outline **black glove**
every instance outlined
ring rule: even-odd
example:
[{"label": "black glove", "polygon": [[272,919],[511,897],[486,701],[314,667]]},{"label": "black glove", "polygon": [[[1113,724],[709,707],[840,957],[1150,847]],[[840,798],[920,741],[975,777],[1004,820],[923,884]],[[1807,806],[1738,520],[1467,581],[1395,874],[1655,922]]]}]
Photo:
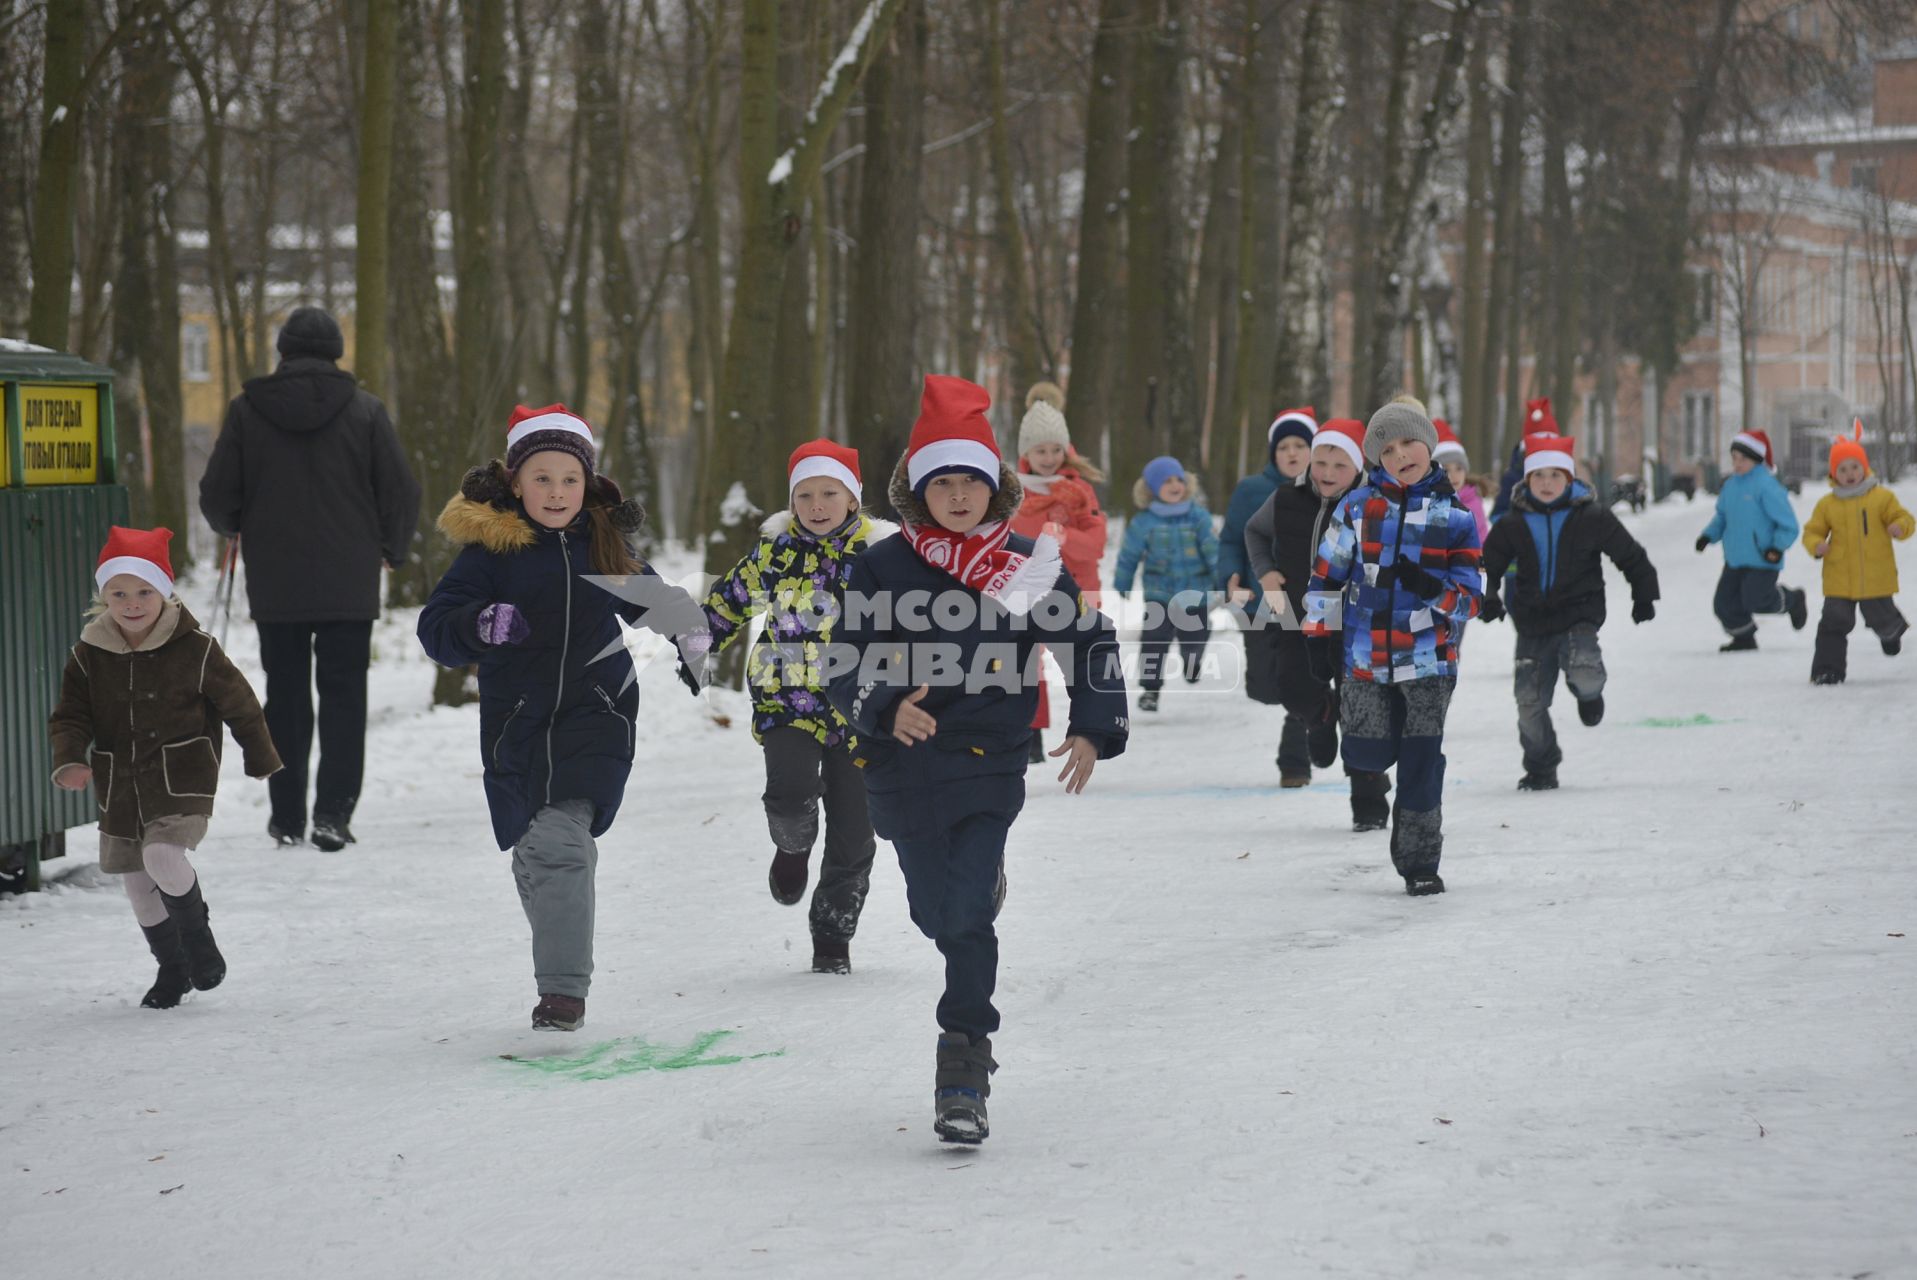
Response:
[{"label": "black glove", "polygon": [[1391,566],[1395,584],[1421,599],[1432,601],[1444,595],[1449,585],[1413,562],[1400,561]]},{"label": "black glove", "polygon": [[1496,622],[1507,616],[1501,597],[1494,591],[1486,591],[1483,595],[1480,606],[1479,615],[1480,619],[1487,622]]},{"label": "black glove", "polygon": [[1331,683],[1335,677],[1333,640],[1328,637],[1316,636],[1307,638],[1306,648],[1309,671],[1313,679],[1321,683]]},{"label": "black glove", "polygon": [[682,684],[686,686],[693,695],[697,696],[703,692],[699,679],[682,660],[677,667],[677,675]]},{"label": "black glove", "polygon": [[1763,559],[1770,564],[1776,564],[1780,563],[1783,557],[1783,552],[1775,548],[1770,548],[1763,551]]},{"label": "black glove", "polygon": [[1710,544],[1710,540],[1707,536],[1701,535],[1696,539],[1695,548],[1698,553],[1702,553],[1706,551]]},{"label": "black glove", "polygon": [[1320,726],[1331,726],[1339,723],[1340,698],[1338,685],[1334,682],[1328,690],[1324,706],[1319,721]]},{"label": "black glove", "polygon": [[1632,609],[1632,617],[1634,624],[1640,624],[1652,620],[1655,616],[1656,609],[1654,601],[1647,599],[1634,599]]}]

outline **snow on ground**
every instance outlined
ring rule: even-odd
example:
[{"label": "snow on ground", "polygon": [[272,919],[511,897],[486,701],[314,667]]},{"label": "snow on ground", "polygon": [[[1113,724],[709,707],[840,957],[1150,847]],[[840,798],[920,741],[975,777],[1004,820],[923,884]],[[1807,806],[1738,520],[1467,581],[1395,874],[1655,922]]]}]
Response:
[{"label": "snow on ground", "polygon": [[[402,616],[380,625],[360,844],[337,856],[268,846],[264,786],[243,780],[231,751],[219,815],[198,859],[231,977],[168,1014],[137,1007],[152,968],[117,884],[82,870],[37,898],[0,902],[0,1142],[8,1277],[131,1276],[1057,1276],[1880,1277],[1917,1275],[1917,996],[1911,768],[1917,653],[1887,661],[1860,630],[1846,687],[1807,684],[1811,635],[1765,619],[1760,653],[1721,656],[1708,602],[1720,559],[1690,550],[1709,506],[1671,503],[1634,521],[1660,568],[1666,599],[1655,623],[1633,628],[1614,578],[1607,722],[1587,731],[1560,694],[1564,790],[1520,796],[1508,624],[1473,626],[1451,719],[1444,897],[1405,899],[1379,834],[1351,834],[1341,776],[1280,794],[1272,762],[1279,717],[1229,689],[1176,687],[1081,798],[1037,778],[1011,844],[992,1137],[980,1151],[939,1146],[928,1125],[940,958],[908,923],[896,866],[883,845],[850,978],[811,975],[804,912],[768,898],[760,759],[738,714],[722,729],[656,663],[644,672],[641,755],[620,823],[601,846],[598,972],[585,1029],[570,1038],[521,1031],[533,999],[526,928],[481,802],[474,709],[430,711],[428,670]],[[237,623],[231,648],[256,671],[250,627]],[[1816,589],[1802,554],[1785,577]]]}]

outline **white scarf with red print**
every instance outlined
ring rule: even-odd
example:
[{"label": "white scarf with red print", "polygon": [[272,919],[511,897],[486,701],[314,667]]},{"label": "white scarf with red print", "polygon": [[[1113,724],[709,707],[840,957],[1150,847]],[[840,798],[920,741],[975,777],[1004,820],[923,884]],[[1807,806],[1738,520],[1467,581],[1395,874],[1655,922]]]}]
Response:
[{"label": "white scarf with red print", "polygon": [[1007,522],[993,521],[979,526],[966,536],[932,525],[921,527],[902,522],[900,531],[923,562],[948,574],[962,584],[998,602],[1010,612],[1023,617],[1053,588],[1063,568],[1058,543],[1050,535],[1040,534],[1030,555],[1009,550],[1010,527]]}]

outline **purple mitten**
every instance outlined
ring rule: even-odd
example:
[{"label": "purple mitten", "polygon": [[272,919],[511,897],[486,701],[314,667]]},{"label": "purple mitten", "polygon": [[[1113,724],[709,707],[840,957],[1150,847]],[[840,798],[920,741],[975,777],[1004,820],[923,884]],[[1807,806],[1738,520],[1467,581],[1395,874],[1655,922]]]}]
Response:
[{"label": "purple mitten", "polygon": [[528,638],[531,632],[530,625],[511,603],[496,603],[481,609],[476,619],[476,627],[480,640],[490,646],[519,643]]}]

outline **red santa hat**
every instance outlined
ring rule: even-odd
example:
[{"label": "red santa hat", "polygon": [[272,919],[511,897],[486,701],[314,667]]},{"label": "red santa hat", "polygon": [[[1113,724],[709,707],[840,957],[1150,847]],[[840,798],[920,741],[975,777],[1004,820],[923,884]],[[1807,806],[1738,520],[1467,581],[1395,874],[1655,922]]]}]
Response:
[{"label": "red santa hat", "polygon": [[168,529],[140,530],[111,525],[108,539],[96,564],[96,586],[102,590],[111,579],[120,575],[131,575],[149,584],[164,597],[170,597],[175,589],[168,547],[174,533]]},{"label": "red santa hat", "polygon": [[1527,401],[1523,426],[1523,434],[1527,436],[1540,435],[1556,437],[1560,435],[1560,429],[1552,410],[1551,402],[1548,397]]},{"label": "red santa hat", "polygon": [[583,418],[567,409],[562,403],[536,408],[516,405],[509,422],[505,465],[508,471],[515,471],[524,460],[536,451],[551,450],[566,453],[578,459],[589,477],[595,470],[596,443],[591,427]]},{"label": "red santa hat", "polygon": [[999,486],[1001,455],[987,413],[992,401],[985,389],[967,380],[947,375],[925,376],[920,413],[911,432],[906,455],[908,481],[913,492],[922,495],[925,485],[937,474],[955,471],[972,471],[996,490]]},{"label": "red santa hat", "polygon": [[836,480],[850,491],[856,500],[863,500],[858,450],[824,439],[818,439],[799,446],[790,456],[788,464],[788,494],[806,479],[824,477]]},{"label": "red santa hat", "polygon": [[1441,464],[1448,457],[1455,457],[1462,466],[1467,460],[1467,452],[1464,446],[1446,420],[1434,417],[1433,422],[1439,441],[1438,445],[1432,452],[1433,460]]},{"label": "red santa hat", "polygon": [[1575,474],[1575,442],[1573,438],[1550,435],[1532,434],[1525,437],[1523,474],[1527,476],[1538,470],[1554,468],[1561,469],[1570,474]]},{"label": "red santa hat", "polygon": [[1736,434],[1733,438],[1731,445],[1733,451],[1741,450],[1757,461],[1774,470],[1775,462],[1771,443],[1767,433],[1761,430],[1747,429]]},{"label": "red santa hat", "polygon": [[1312,442],[1314,450],[1319,447],[1331,447],[1339,449],[1348,456],[1357,470],[1362,473],[1366,466],[1363,447],[1363,442],[1367,428],[1365,423],[1352,418],[1334,418],[1326,421],[1319,426]]}]

